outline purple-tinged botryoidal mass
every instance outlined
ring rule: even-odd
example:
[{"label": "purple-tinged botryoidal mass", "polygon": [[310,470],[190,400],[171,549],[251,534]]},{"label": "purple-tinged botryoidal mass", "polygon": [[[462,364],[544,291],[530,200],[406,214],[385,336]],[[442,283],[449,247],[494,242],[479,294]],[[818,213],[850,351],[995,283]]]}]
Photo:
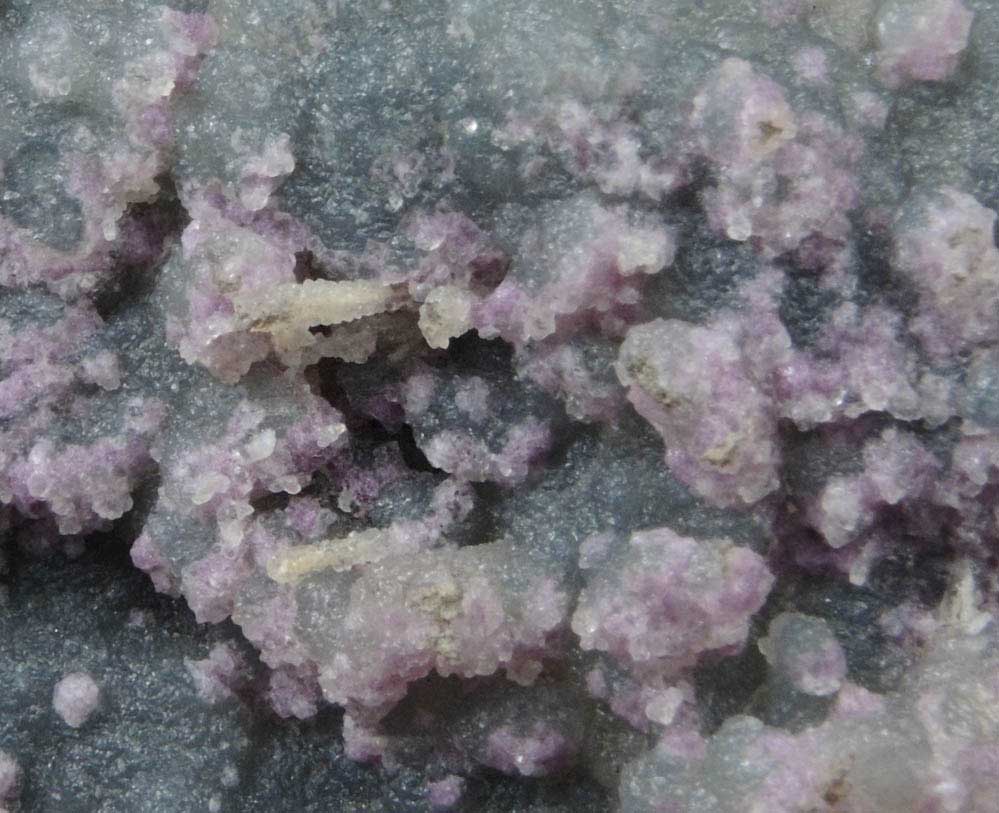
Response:
[{"label": "purple-tinged botryoidal mass", "polygon": [[163,484],[146,526],[131,552],[136,565],[150,573],[159,589],[183,592],[200,621],[217,622],[230,616],[235,588],[252,573],[246,527],[254,513],[251,501],[271,493],[297,494],[308,482],[313,472],[333,455],[346,430],[337,411],[309,391],[305,383],[277,378],[245,392],[244,397],[230,402],[228,415],[216,415],[201,430],[210,434],[201,438],[191,437],[192,424],[174,426],[175,432],[165,436],[155,453],[163,469]]},{"label": "purple-tinged botryoidal mass", "polygon": [[[406,695],[407,684],[433,673],[469,678],[490,675],[501,668],[513,682],[531,684],[542,670],[542,658],[553,647],[552,637],[565,622],[568,600],[555,579],[526,560],[518,571],[502,565],[509,555],[501,542],[465,549],[450,555],[438,551],[374,565],[350,587],[349,600],[340,628],[313,632],[313,648],[321,665],[320,682],[327,698],[343,705],[364,724],[366,716],[376,720]],[[363,741],[354,752],[359,757],[376,755],[365,753]],[[356,745],[348,738],[348,752]]]},{"label": "purple-tinged botryoidal mass", "polygon": [[[282,811],[312,809],[502,811],[985,813],[999,796],[999,577],[999,249],[996,244],[999,177],[999,8],[993,0],[669,0],[338,2],[331,0],[142,0],[69,6],[62,0],[12,0],[0,9],[0,603],[28,631],[46,600],[26,592],[46,557],[68,559],[67,572],[116,555],[208,634],[168,664],[148,660],[154,614],[132,607],[93,634],[139,648],[126,657],[90,640],[52,649],[53,621],[9,644],[44,659],[62,746],[83,809]],[[179,752],[230,739],[207,779],[175,757],[151,766],[143,729],[118,742],[129,683],[116,672],[127,662],[171,675],[214,724]],[[42,786],[55,761],[29,680],[13,680],[0,713],[0,810],[49,811],[62,791]],[[358,800],[363,775],[393,788],[381,801]],[[183,797],[172,773],[189,771],[196,792]],[[270,795],[245,790],[278,771]]]},{"label": "purple-tinged botryoidal mass", "polygon": [[767,636],[759,640],[758,645],[773,670],[798,691],[817,696],[826,696],[839,691],[847,673],[847,665],[843,649],[825,620],[796,613],[783,613],[775,618],[769,626]]},{"label": "purple-tinged botryoidal mass", "polygon": [[[115,267],[118,253],[129,253],[129,205],[154,200],[160,188],[156,177],[169,168],[168,151],[173,141],[172,101],[193,86],[203,54],[215,44],[218,32],[212,17],[143,3],[132,9],[70,9],[48,16],[43,8],[29,16],[16,48],[6,49],[4,70],[15,77],[10,90],[22,103],[19,114],[2,136],[5,152],[25,151],[41,159],[31,174],[16,176],[15,199],[23,198],[28,210],[0,212],[0,281],[9,286],[43,285],[62,296],[73,297],[92,291]],[[39,105],[75,105],[79,109],[77,126],[50,145],[17,144],[19,125],[27,136],[37,127],[32,119]],[[67,219],[51,231],[33,228],[30,198],[35,184],[59,201]],[[103,49],[93,66],[90,38],[100,36],[104,25],[114,25],[122,41],[118,49]],[[136,259],[147,262],[155,258],[140,254]]]},{"label": "purple-tinged botryoidal mass", "polygon": [[464,781],[461,777],[450,775],[442,779],[429,783],[427,794],[430,803],[434,811],[442,811],[451,810],[457,807],[461,801],[464,791]]},{"label": "purple-tinged botryoidal mass", "polygon": [[623,810],[658,810],[672,806],[682,810],[731,811],[753,809],[792,811],[832,804],[859,810],[986,810],[996,787],[994,764],[996,725],[994,706],[996,687],[994,676],[995,643],[992,635],[971,632],[978,624],[967,624],[967,593],[958,586],[951,602],[946,601],[940,615],[924,624],[926,653],[923,666],[909,675],[899,690],[884,697],[843,682],[826,722],[793,735],[749,717],[731,718],[710,739],[697,741],[663,738],[652,753],[631,765],[622,779]]},{"label": "purple-tinged botryoidal mass", "polygon": [[598,537],[587,540],[583,549],[586,584],[572,619],[572,630],[579,636],[581,648],[604,650],[637,672],[675,674],[695,663],[702,652],[740,648],[746,640],[749,620],[763,605],[774,579],[760,555],[725,540],[695,540],[662,528],[633,534],[625,551],[612,559],[606,550],[613,540]]},{"label": "purple-tinged botryoidal mass", "polygon": [[823,269],[843,261],[851,228],[847,215],[859,198],[853,169],[860,156],[861,143],[818,112],[792,110],[780,86],[743,59],[729,58],[718,67],[694,99],[690,124],[697,152],[716,168],[718,182],[703,193],[705,212],[711,225],[733,241],[752,241],[765,256],[774,257],[793,252],[803,269]]},{"label": "purple-tinged botryoidal mass", "polygon": [[[188,363],[204,365],[221,381],[233,385],[248,373],[253,364],[274,356],[288,366],[303,367],[326,356],[363,363],[373,353],[379,334],[376,324],[367,319],[409,305],[397,285],[370,279],[298,279],[300,259],[309,252],[310,237],[304,227],[283,213],[270,209],[252,210],[226,199],[218,189],[185,193],[183,199],[191,220],[180,238],[181,254],[167,264],[157,294],[166,313],[167,339]],[[332,326],[328,334],[318,336],[309,329]]]},{"label": "purple-tinged botryoidal mass", "polygon": [[877,57],[879,78],[890,87],[914,81],[938,81],[947,79],[954,73],[966,48],[974,14],[961,0],[889,0],[881,5],[875,22],[878,45]]},{"label": "purple-tinged botryoidal mass", "polygon": [[930,499],[940,468],[939,462],[914,436],[901,433],[895,429],[887,429],[880,436],[865,444],[862,453],[864,470],[856,475],[830,478],[814,503],[805,508],[805,515],[827,544],[838,549],[853,541],[872,525],[879,509],[915,504],[920,500]]},{"label": "purple-tinged botryoidal mass", "polygon": [[104,321],[89,305],[63,305],[45,293],[8,294],[0,305],[0,346],[4,355],[0,368],[0,402],[5,424],[0,429],[0,496],[26,517],[53,520],[61,534],[79,534],[105,528],[133,507],[132,492],[152,470],[151,445],[162,422],[163,404],[154,396],[127,393],[122,387],[121,359],[102,336]]},{"label": "purple-tinged botryoidal mass", "polygon": [[554,441],[554,420],[541,416],[552,411],[546,399],[529,387],[505,380],[486,364],[479,369],[471,368],[466,375],[442,375],[433,369],[419,370],[404,383],[404,408],[407,421],[413,428],[416,441],[433,466],[467,481],[490,481],[509,483],[521,481],[543,460]]},{"label": "purple-tinged botryoidal mass", "polygon": [[942,358],[976,347],[999,342],[996,303],[999,296],[999,254],[994,237],[996,213],[980,204],[974,197],[950,187],[914,195],[900,213],[894,227],[895,249],[893,263],[898,272],[919,294],[919,309],[911,327],[929,354]]},{"label": "purple-tinged botryoidal mass", "polygon": [[100,703],[100,689],[92,676],[85,672],[74,672],[64,676],[54,687],[52,704],[55,711],[66,724],[73,728],[79,728],[87,722],[98,708]]},{"label": "purple-tinged botryoidal mass", "polygon": [[515,363],[518,376],[534,382],[547,393],[563,401],[568,417],[585,422],[611,422],[623,413],[626,403],[626,393],[614,373],[613,365],[617,352],[617,345],[614,341],[600,337],[585,336],[565,343],[543,342],[532,346],[517,354]]},{"label": "purple-tinged botryoidal mass", "polygon": [[210,705],[230,700],[249,676],[249,670],[241,655],[231,644],[224,642],[213,646],[207,657],[200,660],[185,660],[185,666],[193,681],[199,698]]},{"label": "purple-tinged botryoidal mass", "polygon": [[532,213],[512,211],[508,216],[520,236],[506,278],[487,298],[473,306],[472,323],[483,337],[501,336],[517,347],[555,335],[571,333],[590,322],[602,333],[619,335],[641,298],[641,287],[645,276],[659,273],[672,262],[676,248],[670,228],[647,214],[630,213],[621,207],[605,208],[587,194]]},{"label": "purple-tinged botryoidal mass", "polygon": [[636,410],[663,434],[669,467],[699,494],[720,505],[753,504],[772,492],[778,486],[779,451],[776,440],[776,418],[770,401],[754,381],[747,368],[739,333],[723,324],[715,328],[672,320],[658,320],[633,328],[622,345],[617,374],[629,389],[629,398]]}]

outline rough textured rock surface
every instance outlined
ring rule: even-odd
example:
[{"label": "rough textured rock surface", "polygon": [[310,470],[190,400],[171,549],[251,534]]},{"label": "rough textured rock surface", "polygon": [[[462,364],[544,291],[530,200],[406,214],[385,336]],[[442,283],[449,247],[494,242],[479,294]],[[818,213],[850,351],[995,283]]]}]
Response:
[{"label": "rough textured rock surface", "polygon": [[0,14],[0,811],[507,811],[985,813],[999,796],[999,100],[999,4],[994,0],[437,0],[366,2],[347,0],[7,0]]}]

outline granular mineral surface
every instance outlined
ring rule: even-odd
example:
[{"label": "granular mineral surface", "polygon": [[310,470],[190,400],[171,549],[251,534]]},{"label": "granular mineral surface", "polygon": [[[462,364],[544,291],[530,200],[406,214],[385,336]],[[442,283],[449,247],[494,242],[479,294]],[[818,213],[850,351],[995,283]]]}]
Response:
[{"label": "granular mineral surface", "polygon": [[0,0],[0,811],[7,813],[298,813],[304,811],[514,813],[995,813],[999,797],[999,0]]}]

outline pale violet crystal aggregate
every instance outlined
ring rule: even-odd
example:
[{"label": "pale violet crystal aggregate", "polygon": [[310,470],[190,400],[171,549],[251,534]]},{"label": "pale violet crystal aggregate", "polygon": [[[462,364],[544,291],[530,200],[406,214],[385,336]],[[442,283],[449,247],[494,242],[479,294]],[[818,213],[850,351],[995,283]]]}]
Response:
[{"label": "pale violet crystal aggregate", "polygon": [[53,708],[66,724],[73,728],[79,728],[84,725],[97,709],[100,701],[100,689],[92,676],[85,672],[74,672],[64,676],[56,685],[53,691]]},{"label": "pale violet crystal aggregate", "polygon": [[992,813],[999,793],[999,259],[999,4],[994,0],[158,0],[0,0],[0,680],[0,811],[618,811],[635,813]]}]

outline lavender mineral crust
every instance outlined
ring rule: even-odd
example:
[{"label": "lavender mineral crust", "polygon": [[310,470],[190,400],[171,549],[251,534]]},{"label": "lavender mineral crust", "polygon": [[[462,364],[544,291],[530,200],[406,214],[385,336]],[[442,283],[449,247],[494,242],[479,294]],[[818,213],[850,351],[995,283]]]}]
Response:
[{"label": "lavender mineral crust", "polygon": [[[11,0],[0,5],[0,649],[13,687],[0,705],[0,811],[115,810],[622,811],[623,813],[986,813],[999,799],[999,4],[995,0]],[[88,590],[84,570],[106,561],[154,587],[175,619],[134,606],[115,622]],[[95,627],[53,650],[58,633],[38,573],[77,571]],[[178,754],[206,766],[188,793],[176,777],[185,771],[149,755],[176,728]],[[46,684],[61,730],[45,729],[31,684]],[[129,733],[128,715],[145,708],[160,724]],[[61,758],[76,791],[45,785]]]}]

